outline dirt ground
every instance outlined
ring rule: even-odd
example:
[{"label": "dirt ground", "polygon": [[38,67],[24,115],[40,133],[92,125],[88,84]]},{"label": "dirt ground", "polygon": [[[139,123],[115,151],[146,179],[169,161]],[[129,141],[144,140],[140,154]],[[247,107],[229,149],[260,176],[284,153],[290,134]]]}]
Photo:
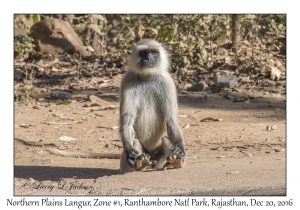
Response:
[{"label": "dirt ground", "polygon": [[[120,175],[119,170],[119,159],[97,159],[66,157],[50,154],[47,150],[48,146],[41,147],[25,145],[22,141],[31,142],[42,142],[46,144],[56,144],[61,150],[86,152],[122,154],[122,145],[118,129],[119,113],[118,109],[119,103],[119,80],[102,90],[76,91],[72,92],[72,103],[65,105],[57,105],[55,100],[37,95],[38,103],[34,100],[30,103],[15,103],[14,182],[14,195],[21,195],[286,195],[286,101],[284,95],[276,95],[267,98],[257,97],[245,102],[235,102],[223,96],[227,93],[178,92],[180,121],[184,134],[186,143],[187,165],[182,169],[177,170],[136,172]],[[94,95],[106,101],[106,105],[111,105],[111,108],[104,109],[100,106],[90,106],[93,102],[81,99],[89,95]],[[220,119],[220,121],[204,122],[199,122],[208,117]],[[66,141],[58,140],[63,136],[67,136],[77,140]],[[267,126],[274,126],[268,131]]]}]

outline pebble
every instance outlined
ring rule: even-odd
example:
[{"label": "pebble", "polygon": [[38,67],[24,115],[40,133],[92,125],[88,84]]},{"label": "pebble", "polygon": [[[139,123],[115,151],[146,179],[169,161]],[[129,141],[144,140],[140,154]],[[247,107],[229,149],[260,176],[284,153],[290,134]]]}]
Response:
[{"label": "pebble", "polygon": [[228,174],[236,174],[240,172],[238,171],[233,171],[231,172],[226,173]]},{"label": "pebble", "polygon": [[106,144],[105,147],[110,148],[114,148],[114,145],[112,144]]},{"label": "pebble", "polygon": [[274,151],[277,152],[284,152],[285,150],[285,148],[275,148]]},{"label": "pebble", "polygon": [[224,76],[220,75],[216,75],[213,79],[213,80],[216,85],[216,86],[221,87],[233,88],[234,87],[237,85],[237,77],[234,75],[228,75]]},{"label": "pebble", "polygon": [[70,99],[72,95],[71,94],[71,93],[63,91],[52,91],[51,93],[51,97],[61,99]]},{"label": "pebble", "polygon": [[31,108],[36,109],[38,109],[39,111],[39,107],[38,106],[34,106]]},{"label": "pebble", "polygon": [[275,131],[276,129],[276,125],[271,125],[273,126],[267,126],[266,129],[268,131]]}]

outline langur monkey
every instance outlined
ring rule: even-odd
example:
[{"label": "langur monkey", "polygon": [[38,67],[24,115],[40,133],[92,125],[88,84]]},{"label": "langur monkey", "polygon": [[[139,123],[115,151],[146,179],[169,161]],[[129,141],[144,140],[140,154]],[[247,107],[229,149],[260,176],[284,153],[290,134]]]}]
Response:
[{"label": "langur monkey", "polygon": [[[182,168],[186,161],[184,137],[178,121],[178,113],[177,94],[175,85],[169,73],[169,54],[165,46],[154,40],[148,39],[144,39],[133,45],[133,49],[128,59],[128,70],[122,81],[120,91],[121,96],[120,109],[120,130],[123,146],[123,152],[121,156],[120,165],[121,174],[133,171],[144,171],[147,167],[155,169],[178,168]],[[168,137],[164,136],[166,130]]]}]

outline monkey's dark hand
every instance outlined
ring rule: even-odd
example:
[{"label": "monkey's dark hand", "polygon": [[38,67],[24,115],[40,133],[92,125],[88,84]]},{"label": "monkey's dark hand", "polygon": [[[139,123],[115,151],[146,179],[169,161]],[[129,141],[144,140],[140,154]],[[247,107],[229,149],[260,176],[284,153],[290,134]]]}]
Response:
[{"label": "monkey's dark hand", "polygon": [[185,154],[184,145],[183,146],[182,142],[175,142],[174,146],[173,146],[171,155],[169,156],[174,156],[174,155],[181,158],[181,159],[185,158]]},{"label": "monkey's dark hand", "polygon": [[133,168],[135,168],[135,163],[138,156],[138,153],[134,148],[130,147],[132,148],[127,148],[125,151],[127,159],[128,164]]}]

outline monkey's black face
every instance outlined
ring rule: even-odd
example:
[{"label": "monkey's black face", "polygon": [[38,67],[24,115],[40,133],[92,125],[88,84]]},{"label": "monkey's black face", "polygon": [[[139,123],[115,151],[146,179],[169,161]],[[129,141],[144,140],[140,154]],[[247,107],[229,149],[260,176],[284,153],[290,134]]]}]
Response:
[{"label": "monkey's black face", "polygon": [[156,65],[159,58],[159,52],[157,50],[145,49],[146,50],[142,50],[138,53],[140,60],[139,58],[139,63],[141,67],[148,68],[154,68]]}]

